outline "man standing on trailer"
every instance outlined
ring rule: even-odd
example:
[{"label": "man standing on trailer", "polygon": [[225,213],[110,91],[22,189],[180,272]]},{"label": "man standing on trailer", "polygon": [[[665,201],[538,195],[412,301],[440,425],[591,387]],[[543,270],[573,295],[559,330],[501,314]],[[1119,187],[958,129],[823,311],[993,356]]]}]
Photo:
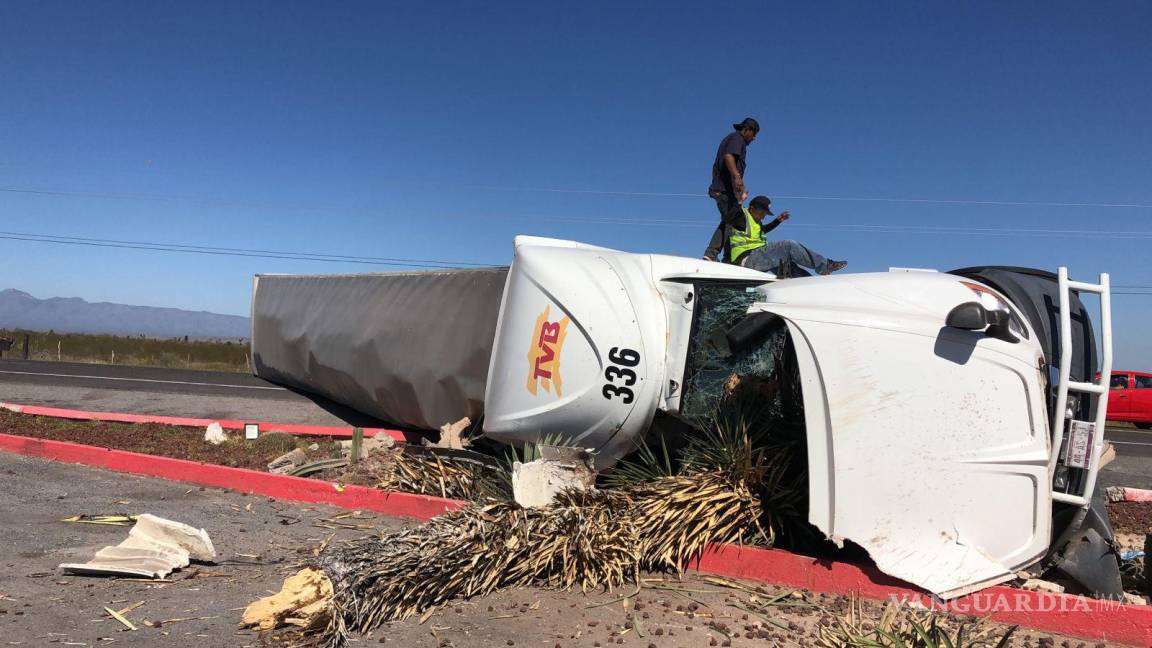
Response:
[{"label": "man standing on trailer", "polygon": [[734,226],[740,228],[744,227],[744,216],[742,210],[742,203],[747,197],[743,176],[746,166],[746,148],[756,137],[760,129],[758,121],[749,116],[739,123],[733,124],[733,131],[722,140],[718,148],[712,168],[712,180],[708,193],[715,201],[720,214],[720,222],[713,234],[703,258],[707,260],[717,261],[721,260],[728,261],[727,246],[727,227]]}]

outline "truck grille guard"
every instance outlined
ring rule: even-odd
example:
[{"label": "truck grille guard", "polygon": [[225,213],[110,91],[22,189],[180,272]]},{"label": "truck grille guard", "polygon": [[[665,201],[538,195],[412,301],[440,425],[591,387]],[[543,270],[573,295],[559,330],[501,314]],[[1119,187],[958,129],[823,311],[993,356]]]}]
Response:
[{"label": "truck grille guard", "polygon": [[[1072,439],[1067,432],[1076,422],[1074,408],[1068,408],[1069,392],[1097,396],[1094,421],[1079,421],[1090,425],[1091,445],[1088,452],[1088,463],[1080,494],[1053,490],[1052,501],[1078,506],[1080,510],[1071,528],[1078,527],[1091,503],[1095,489],[1104,442],[1104,434],[1113,354],[1111,323],[1110,278],[1107,273],[1100,273],[1098,284],[1070,281],[1067,267],[1060,267],[1058,272],[1059,308],[1060,357],[1057,392],[1052,424],[1052,443],[1049,464],[1049,479],[1054,480],[1066,438]],[[1102,363],[1095,382],[1071,381],[1072,339],[1070,296],[1072,290],[1098,294],[1100,303],[1101,353]]]}]

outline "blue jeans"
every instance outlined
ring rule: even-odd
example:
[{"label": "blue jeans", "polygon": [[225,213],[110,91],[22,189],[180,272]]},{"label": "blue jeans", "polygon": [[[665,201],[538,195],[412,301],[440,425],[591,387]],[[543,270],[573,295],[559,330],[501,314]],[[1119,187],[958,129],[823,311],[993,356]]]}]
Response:
[{"label": "blue jeans", "polygon": [[704,257],[729,263],[729,247],[728,240],[730,227],[735,226],[740,227],[744,226],[742,206],[737,198],[728,193],[718,192],[709,194],[715,200],[720,216],[720,220],[704,253]]},{"label": "blue jeans", "polygon": [[750,251],[743,263],[744,267],[766,272],[778,272],[786,264],[813,269],[817,274],[821,274],[827,269],[828,259],[794,240],[782,240],[780,241],[768,241],[765,246]]}]

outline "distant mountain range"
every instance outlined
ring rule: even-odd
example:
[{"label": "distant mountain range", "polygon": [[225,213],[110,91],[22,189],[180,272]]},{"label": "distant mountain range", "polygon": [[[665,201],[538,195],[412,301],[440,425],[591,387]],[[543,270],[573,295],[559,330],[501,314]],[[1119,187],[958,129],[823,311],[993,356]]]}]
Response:
[{"label": "distant mountain range", "polygon": [[194,338],[246,338],[250,336],[250,319],[245,317],[179,309],[128,305],[103,302],[92,303],[80,298],[58,298],[38,299],[20,290],[6,289],[0,291],[0,328],[77,333],[93,333],[123,335],[143,335],[148,337],[165,338],[188,336]]}]

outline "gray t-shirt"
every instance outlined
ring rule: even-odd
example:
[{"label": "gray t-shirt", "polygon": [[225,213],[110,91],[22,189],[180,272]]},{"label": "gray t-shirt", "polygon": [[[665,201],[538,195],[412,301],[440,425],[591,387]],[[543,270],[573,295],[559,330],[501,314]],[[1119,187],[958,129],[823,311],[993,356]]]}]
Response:
[{"label": "gray t-shirt", "polygon": [[712,182],[709,188],[709,194],[718,192],[727,193],[734,196],[733,180],[724,160],[725,154],[731,154],[735,158],[736,168],[742,177],[746,166],[746,152],[747,144],[739,131],[734,131],[725,137],[720,143],[712,169]]}]

